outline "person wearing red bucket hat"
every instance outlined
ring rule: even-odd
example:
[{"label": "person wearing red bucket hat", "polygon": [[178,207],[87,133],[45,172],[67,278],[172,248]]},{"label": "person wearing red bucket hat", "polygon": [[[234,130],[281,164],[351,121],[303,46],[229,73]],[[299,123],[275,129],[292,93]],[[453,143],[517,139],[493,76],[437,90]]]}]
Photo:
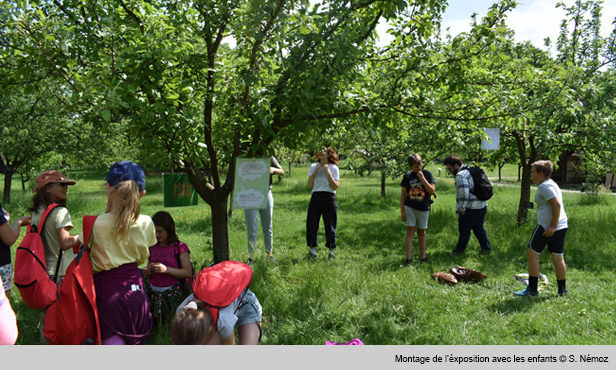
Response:
[{"label": "person wearing red bucket hat", "polygon": [[107,183],[108,207],[106,213],[97,217],[92,229],[91,257],[101,330],[102,344],[145,344],[152,328],[153,323],[141,273],[138,267],[146,262],[149,256],[149,246],[156,244],[155,227],[151,218],[140,213],[140,200],[145,194],[145,174],[138,164],[128,161],[122,161],[112,165],[106,179]]},{"label": "person wearing red bucket hat", "polygon": [[36,186],[36,190],[32,191],[35,193],[48,184],[55,183],[64,186],[64,184],[69,185],[75,185],[76,183],[75,181],[69,180],[60,172],[55,170],[49,170],[44,172],[37,176],[35,180]]},{"label": "person wearing red bucket hat", "polygon": [[[69,180],[61,172],[54,170],[48,170],[38,175],[35,180],[36,186],[32,200],[32,206],[27,209],[32,212],[31,225],[38,227],[46,208],[55,204],[62,205],[53,209],[47,217],[41,233],[45,242],[45,254],[47,275],[59,285],[65,276],[66,270],[74,258],[73,247],[79,244],[78,235],[70,235],[70,231],[73,227],[70,215],[66,206],[68,186],[76,185],[75,181]],[[42,309],[41,314],[41,331],[44,326],[46,309]]]},{"label": "person wearing red bucket hat", "polygon": [[47,217],[47,221],[44,226],[44,233],[46,242],[45,249],[47,273],[52,279],[55,273],[57,262],[62,252],[62,258],[58,273],[59,279],[58,283],[61,281],[69,264],[74,259],[73,247],[79,244],[78,235],[70,235],[70,231],[73,227],[69,212],[66,207],[68,186],[76,185],[76,181],[68,180],[61,172],[54,170],[45,171],[35,178],[36,188],[33,192],[32,205],[29,209],[32,214],[31,224],[37,226],[45,209],[52,204],[58,204],[64,206],[55,208]]}]

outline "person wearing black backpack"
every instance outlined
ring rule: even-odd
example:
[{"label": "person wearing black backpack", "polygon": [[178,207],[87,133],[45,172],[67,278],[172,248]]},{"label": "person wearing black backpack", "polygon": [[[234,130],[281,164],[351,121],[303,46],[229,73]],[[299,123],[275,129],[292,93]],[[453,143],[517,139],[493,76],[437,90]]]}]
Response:
[{"label": "person wearing black backpack", "polygon": [[490,254],[491,250],[487,234],[483,226],[484,220],[487,210],[487,201],[479,199],[474,193],[475,183],[470,171],[470,167],[462,163],[461,159],[455,155],[448,155],[443,162],[449,172],[455,176],[456,199],[456,212],[459,216],[458,220],[459,238],[456,246],[451,253],[451,255],[460,254],[464,252],[469,241],[472,230],[478,240],[482,250],[482,254]]}]

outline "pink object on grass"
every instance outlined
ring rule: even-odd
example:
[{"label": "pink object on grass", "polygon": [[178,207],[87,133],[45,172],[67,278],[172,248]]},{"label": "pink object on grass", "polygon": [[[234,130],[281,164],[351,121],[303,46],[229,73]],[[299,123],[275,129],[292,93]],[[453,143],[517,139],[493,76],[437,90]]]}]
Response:
[{"label": "pink object on grass", "polygon": [[356,338],[346,343],[341,343],[326,341],[326,345],[364,345],[364,343],[358,338]]}]

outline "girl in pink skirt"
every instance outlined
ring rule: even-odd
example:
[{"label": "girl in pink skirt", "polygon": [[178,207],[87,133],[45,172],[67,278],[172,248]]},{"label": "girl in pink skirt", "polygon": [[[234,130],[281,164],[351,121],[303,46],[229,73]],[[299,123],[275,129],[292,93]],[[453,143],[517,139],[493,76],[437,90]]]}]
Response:
[{"label": "girl in pink skirt", "polygon": [[91,255],[101,330],[102,344],[145,344],[152,327],[152,318],[141,274],[137,266],[147,262],[149,255],[149,246],[156,243],[154,223],[149,216],[140,214],[140,199],[145,193],[145,174],[140,166],[130,161],[122,161],[112,165],[107,177],[107,188],[108,200],[107,213],[96,218],[91,235]]}]

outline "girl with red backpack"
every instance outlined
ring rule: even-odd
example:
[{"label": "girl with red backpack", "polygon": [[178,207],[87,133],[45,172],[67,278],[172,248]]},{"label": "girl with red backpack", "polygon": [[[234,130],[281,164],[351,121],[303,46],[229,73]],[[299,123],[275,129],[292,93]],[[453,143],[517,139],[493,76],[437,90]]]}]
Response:
[{"label": "girl with red backpack", "polygon": [[122,161],[112,165],[106,178],[107,182],[108,205],[106,214],[98,216],[92,228],[91,239],[91,256],[101,333],[102,344],[145,344],[152,328],[152,318],[140,271],[138,266],[146,262],[149,256],[149,246],[155,244],[156,240],[154,224],[149,216],[140,214],[140,200],[145,194],[145,174],[138,164],[128,161]]},{"label": "girl with red backpack", "polygon": [[187,297],[176,311],[176,315],[172,323],[171,334],[173,344],[185,345],[218,344],[235,345],[235,326],[238,326],[239,345],[257,345],[261,340],[262,308],[255,294],[247,288],[252,280],[252,271],[248,265],[235,261],[225,261],[216,265],[205,268],[199,272],[194,285],[192,294]]},{"label": "girl with red backpack", "polygon": [[79,244],[79,235],[70,235],[70,231],[73,227],[70,215],[66,207],[68,185],[75,185],[76,181],[68,180],[60,171],[50,170],[42,173],[36,178],[36,188],[32,201],[32,206],[27,209],[32,212],[31,225],[43,227],[39,223],[44,212],[47,207],[54,204],[58,204],[62,206],[54,208],[48,215],[44,226],[44,230],[40,233],[45,245],[45,252],[47,273],[53,281],[57,271],[57,285],[61,282],[70,263],[74,257],[73,248]]},{"label": "girl with red backpack", "polygon": [[150,256],[148,266],[142,270],[143,275],[147,278],[146,289],[150,305],[151,312],[154,320],[161,318],[163,314],[163,308],[172,313],[174,309],[191,290],[186,280],[191,278],[193,273],[189,248],[185,243],[179,241],[173,218],[169,213],[160,210],[151,218],[155,226],[157,243],[149,248]]},{"label": "girl with red backpack", "polygon": [[[35,180],[36,186],[32,200],[32,206],[27,209],[32,212],[31,221],[32,227],[43,228],[43,230],[39,230],[45,249],[46,270],[48,277],[58,285],[62,282],[68,267],[74,258],[73,248],[79,244],[79,235],[70,235],[70,231],[73,227],[70,215],[66,207],[68,186],[76,185],[76,181],[68,180],[61,172],[54,170],[48,170],[37,176]],[[45,340],[42,331],[45,325],[46,308],[40,310],[41,314],[41,341]],[[43,225],[39,224],[48,206],[58,205],[50,211]]]}]

